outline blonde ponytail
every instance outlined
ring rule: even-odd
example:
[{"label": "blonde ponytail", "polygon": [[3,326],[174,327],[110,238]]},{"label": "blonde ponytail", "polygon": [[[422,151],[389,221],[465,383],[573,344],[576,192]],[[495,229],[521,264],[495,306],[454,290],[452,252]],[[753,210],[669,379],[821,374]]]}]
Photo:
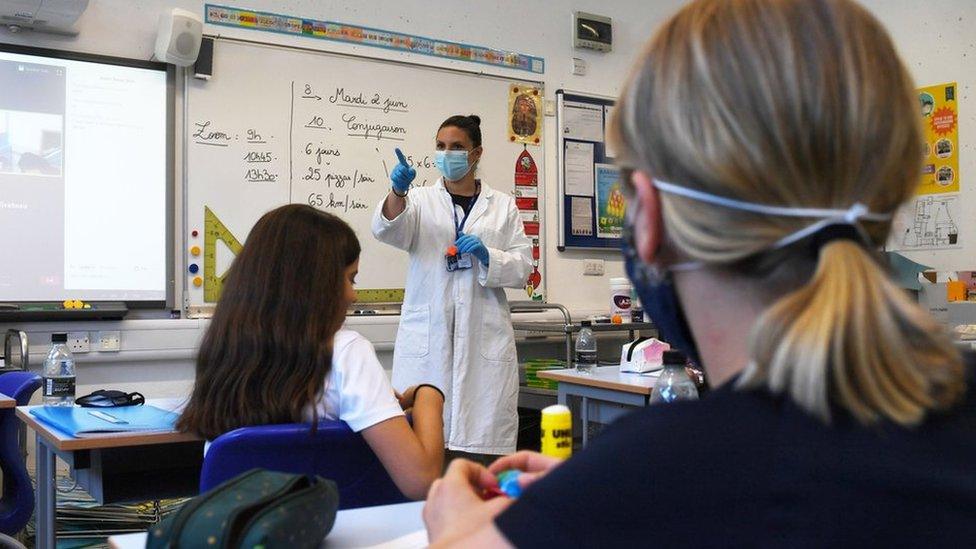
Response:
[{"label": "blonde ponytail", "polygon": [[[610,134],[621,164],[682,187],[731,200],[776,207],[845,210],[859,204],[882,218],[860,222],[868,246],[881,247],[889,235],[891,215],[916,192],[921,166],[922,124],[914,85],[884,28],[868,11],[850,0],[697,0],[688,3],[656,33],[636,65],[615,109]],[[772,305],[760,315],[751,337],[751,362],[740,379],[744,387],[761,387],[788,395],[809,412],[826,419],[832,410],[845,410],[864,424],[885,420],[907,426],[921,422],[928,411],[949,408],[966,391],[962,360],[943,329],[888,278],[867,248],[853,241],[833,240],[821,248],[812,279],[805,279],[813,264],[808,248],[797,244],[774,250],[778,241],[810,226],[816,219],[768,215],[661,193],[665,244],[675,255],[749,280]]]},{"label": "blonde ponytail", "polygon": [[753,329],[750,351],[753,361],[740,378],[740,387],[767,387],[774,392],[788,394],[795,403],[815,415],[828,420],[831,404],[839,405],[862,423],[871,424],[883,419],[903,425],[917,425],[930,409],[944,409],[954,403],[964,391],[962,361],[940,326],[884,274],[874,258],[857,242],[837,239],[822,248],[815,274],[805,286],[781,298],[765,311]]}]

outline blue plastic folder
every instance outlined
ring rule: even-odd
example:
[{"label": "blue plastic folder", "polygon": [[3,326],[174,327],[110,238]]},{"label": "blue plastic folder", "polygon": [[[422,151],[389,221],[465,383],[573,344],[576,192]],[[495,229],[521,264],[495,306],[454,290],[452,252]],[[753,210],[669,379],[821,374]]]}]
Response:
[{"label": "blue plastic folder", "polygon": [[66,433],[78,438],[109,434],[140,432],[172,431],[179,415],[153,406],[140,406],[99,408],[40,406],[31,408],[30,413],[42,421]]}]

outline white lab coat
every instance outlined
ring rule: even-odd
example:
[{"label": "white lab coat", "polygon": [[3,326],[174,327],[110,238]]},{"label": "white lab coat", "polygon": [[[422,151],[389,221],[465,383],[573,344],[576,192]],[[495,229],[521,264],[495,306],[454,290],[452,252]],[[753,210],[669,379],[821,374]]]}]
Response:
[{"label": "white lab coat", "polygon": [[514,199],[483,184],[463,230],[465,234],[476,234],[490,251],[488,268],[472,256],[473,268],[449,273],[446,269],[445,250],[455,242],[454,205],[441,178],[433,186],[412,189],[406,199],[406,210],[391,221],[382,214],[383,201],[377,206],[372,223],[373,235],[381,241],[410,253],[404,300],[394,352],[393,385],[399,390],[421,383],[430,383],[443,390],[446,398],[444,413],[445,440],[448,449],[482,454],[505,454],[515,451],[518,427],[517,407],[518,375],[514,335],[507,301],[503,288],[523,288],[532,267],[530,240],[526,237]]}]

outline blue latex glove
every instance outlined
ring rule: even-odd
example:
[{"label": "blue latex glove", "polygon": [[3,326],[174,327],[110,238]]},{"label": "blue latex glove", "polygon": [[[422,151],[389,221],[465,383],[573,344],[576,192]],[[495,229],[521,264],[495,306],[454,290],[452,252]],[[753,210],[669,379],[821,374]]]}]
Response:
[{"label": "blue latex glove", "polygon": [[469,234],[465,234],[456,239],[456,245],[458,249],[458,253],[470,253],[474,256],[486,267],[489,265],[489,254],[488,250],[479,237]]},{"label": "blue latex glove", "polygon": [[410,167],[405,157],[400,149],[396,147],[395,151],[399,161],[397,165],[393,168],[390,175],[393,187],[398,193],[402,194],[407,192],[411,183],[416,176],[416,170]]}]

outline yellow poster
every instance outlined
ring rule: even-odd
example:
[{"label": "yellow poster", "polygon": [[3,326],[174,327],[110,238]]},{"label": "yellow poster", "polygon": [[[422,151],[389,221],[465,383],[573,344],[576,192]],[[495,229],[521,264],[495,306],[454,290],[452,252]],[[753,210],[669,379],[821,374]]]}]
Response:
[{"label": "yellow poster", "polygon": [[510,141],[532,145],[540,145],[542,137],[542,93],[539,88],[523,86],[513,84],[510,86],[508,132]]},{"label": "yellow poster", "polygon": [[960,188],[959,167],[957,86],[954,82],[920,88],[918,91],[925,136],[923,170],[922,177],[917,194],[921,195],[958,192]]}]

